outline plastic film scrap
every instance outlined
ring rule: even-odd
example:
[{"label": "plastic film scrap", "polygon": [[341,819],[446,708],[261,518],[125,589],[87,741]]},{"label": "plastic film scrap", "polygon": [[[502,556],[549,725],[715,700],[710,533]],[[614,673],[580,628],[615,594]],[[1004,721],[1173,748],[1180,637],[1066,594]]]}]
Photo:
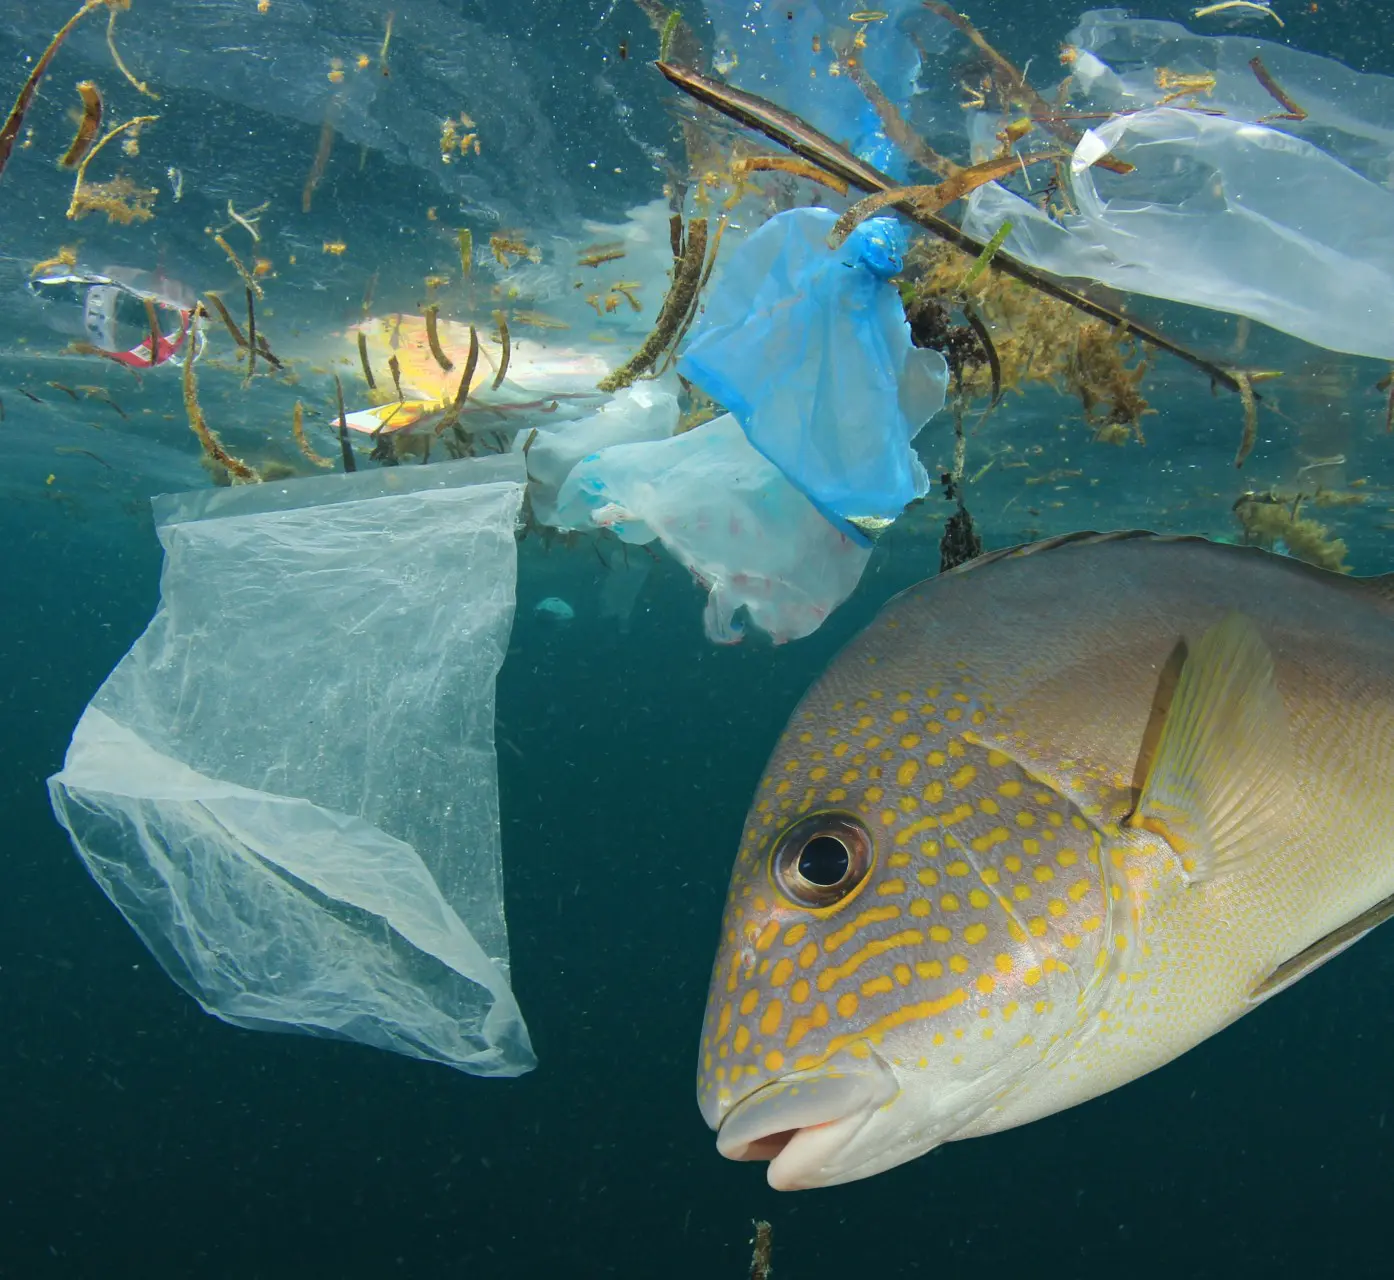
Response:
[{"label": "plastic film scrap", "polygon": [[52,805],[88,869],[174,980],[214,1015],[239,1026],[344,1038],[485,1075],[517,1075],[535,1065],[528,1034],[510,988],[501,878],[494,724],[494,682],[508,642],[516,583],[515,527],[526,478],[521,457],[509,455],[416,469],[397,468],[157,499],[156,522],[166,555],[159,608],[147,629],[96,694],[74,733],[63,770],[49,781]]},{"label": "plastic film scrap", "polygon": [[606,527],[628,543],[646,543],[657,538],[709,591],[703,624],[710,639],[726,644],[740,640],[744,630],[735,617],[739,609],[778,643],[810,635],[855,588],[870,555],[870,547],[832,525],[748,440],[734,417],[728,415],[665,439],[613,445],[578,462],[561,486],[556,506],[577,527]]}]

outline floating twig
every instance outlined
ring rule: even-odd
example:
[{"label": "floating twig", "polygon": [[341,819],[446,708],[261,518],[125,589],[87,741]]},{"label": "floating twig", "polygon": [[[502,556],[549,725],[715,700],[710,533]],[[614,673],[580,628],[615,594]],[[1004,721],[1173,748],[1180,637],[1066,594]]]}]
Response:
[{"label": "floating twig", "polygon": [[313,465],[323,468],[332,468],[333,464],[332,460],[319,455],[312,447],[304,431],[303,418],[303,404],[298,400],[294,404],[292,427],[293,436],[301,452]]},{"label": "floating twig", "polygon": [[1285,110],[1281,113],[1277,113],[1261,118],[1260,123],[1270,120],[1288,120],[1298,122],[1307,119],[1308,113],[1291,99],[1275,80],[1262,61],[1261,57],[1255,56],[1248,64],[1261,85]]},{"label": "floating twig", "polygon": [[111,9],[106,35],[107,44],[114,63],[117,68],[134,88],[143,95],[155,100],[159,100],[159,95],[153,92],[146,83],[136,78],[125,64],[116,46],[114,38],[114,30],[117,13],[123,8],[129,8],[129,0],[104,0]]},{"label": "floating twig", "polygon": [[425,309],[425,325],[428,344],[431,352],[441,369],[447,373],[454,368],[453,362],[446,356],[439,339],[437,327],[438,307],[433,303]]},{"label": "floating twig", "polygon": [[357,338],[357,344],[361,367],[369,390],[376,390],[376,384],[369,360],[365,333],[360,329]]},{"label": "floating twig", "polygon": [[472,264],[472,232],[466,228],[461,228],[458,233],[458,240],[462,272],[462,278],[468,278]]},{"label": "floating twig", "polygon": [[198,401],[194,354],[199,345],[198,318],[195,314],[190,320],[189,345],[184,357],[182,386],[184,403],[190,427],[199,440],[207,456],[225,469],[233,479],[245,482],[258,482],[261,478],[253,468],[227,451],[216,434],[208,426]]},{"label": "floating twig", "polygon": [[470,341],[464,370],[453,402],[439,423],[435,433],[438,438],[446,429],[457,425],[467,399],[479,354],[479,342],[476,328],[472,323],[469,327]]},{"label": "floating twig", "polygon": [[[746,127],[755,130],[832,173],[845,177],[850,185],[866,192],[886,191],[895,185],[892,179],[789,112],[760,97],[733,88],[691,69],[662,63],[657,67],[674,86]],[[993,259],[993,268],[1090,316],[1122,329],[1196,367],[1217,383],[1237,393],[1240,386],[1231,372],[1169,339],[1161,333],[1060,284],[1009,255],[999,252]],[[955,224],[938,216],[904,210],[911,220],[953,246],[977,258],[987,245],[962,232]]]},{"label": "floating twig", "polygon": [[915,163],[944,177],[951,177],[960,167],[956,162],[937,153],[905,121],[899,110],[862,65],[859,49],[854,44],[842,55],[841,64],[876,113],[884,132]]},{"label": "floating twig", "polygon": [[247,307],[248,322],[247,339],[247,373],[244,382],[244,386],[249,385],[254,375],[254,366],[257,347],[257,336],[254,306],[254,296],[251,288],[247,287],[245,291]]},{"label": "floating twig", "polygon": [[102,96],[94,82],[84,81],[76,86],[83,103],[83,112],[72,142],[59,163],[62,168],[74,168],[93,145],[99,131],[103,108]]},{"label": "floating twig", "polygon": [[358,469],[349,437],[341,382],[339,376],[334,374],[338,411],[338,433],[344,470],[347,473],[354,473]]},{"label": "floating twig", "polygon": [[1243,430],[1239,447],[1235,459],[1235,467],[1241,469],[1256,443],[1257,426],[1257,407],[1255,395],[1252,388],[1250,374],[1238,372],[1234,375],[1239,387],[1239,392],[1243,408]]},{"label": "floating twig", "polygon": [[221,234],[214,234],[213,239],[223,250],[238,273],[247,289],[253,291],[259,298],[264,297],[264,292],[228,242]]},{"label": "floating twig", "polygon": [[397,356],[394,354],[389,357],[389,370],[392,377],[397,397],[399,403],[403,402],[404,398],[400,378],[400,364]]},{"label": "floating twig", "polygon": [[936,185],[899,187],[869,195],[852,206],[840,216],[828,238],[829,247],[836,249],[841,246],[853,229],[888,205],[904,205],[918,213],[934,214],[984,184],[1016,171],[1018,166],[1056,157],[1055,152],[1037,152],[1027,158],[1015,154],[961,169],[956,174]]},{"label": "floating twig", "polygon": [[683,255],[675,265],[673,279],[654,328],[632,357],[597,384],[601,391],[613,392],[628,386],[652,368],[672,340],[687,316],[698,289],[703,270],[708,236],[708,224],[705,217],[688,221]]},{"label": "floating twig", "polygon": [[511,340],[506,316],[502,310],[495,310],[492,314],[498,327],[501,347],[500,363],[492,384],[492,389],[497,389],[502,385],[508,370],[511,354]]},{"label": "floating twig", "polygon": [[[988,361],[991,377],[991,396],[988,411],[995,407],[1001,396],[1002,374],[999,355],[985,323],[971,302],[965,299],[960,304],[960,309],[979,340]],[[982,425],[982,419],[978,425]]]},{"label": "floating twig", "polygon": [[[816,166],[787,156],[769,155],[755,155],[737,160],[732,166],[732,174],[738,181],[751,171],[776,171],[788,173],[820,184],[842,195],[846,194],[848,188],[847,181]],[[623,256],[622,252],[613,256]]]},{"label": "floating twig", "polygon": [[148,365],[153,368],[158,362],[160,342],[162,333],[154,302],[151,298],[147,297],[142,299],[147,320],[150,348]]}]

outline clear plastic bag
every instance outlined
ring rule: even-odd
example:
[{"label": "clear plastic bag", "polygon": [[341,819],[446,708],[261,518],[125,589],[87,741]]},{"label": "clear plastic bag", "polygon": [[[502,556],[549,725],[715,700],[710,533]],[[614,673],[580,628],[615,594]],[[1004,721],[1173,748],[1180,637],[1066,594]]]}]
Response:
[{"label": "clear plastic bag", "polygon": [[157,526],[166,554],[159,609],[147,629],[94,697],[76,728],[63,769],[48,782],[54,809],[92,875],[172,977],[210,1012],[236,1025],[346,1038],[485,1075],[516,1075],[534,1066],[528,1035],[509,986],[493,733],[495,678],[508,643],[516,585],[515,527],[525,482],[521,458],[507,455],[422,468],[398,468],[156,499]]},{"label": "clear plastic bag", "polygon": [[[1070,69],[1073,91],[1087,96],[1089,110],[1120,111],[1149,107],[1176,93],[1180,76],[1204,86],[1182,99],[1237,120],[1265,123],[1317,145],[1375,183],[1387,187],[1394,178],[1394,78],[1358,72],[1333,59],[1252,35],[1209,35],[1194,33],[1175,22],[1133,17],[1120,8],[1085,12],[1067,39],[1076,52]],[[1259,80],[1251,61],[1258,57],[1267,73],[1306,114],[1302,120],[1282,119],[1285,110]]]},{"label": "clear plastic bag", "polygon": [[605,527],[632,544],[658,540],[710,590],[703,623],[710,638],[723,644],[741,640],[743,629],[734,618],[740,608],[778,643],[811,634],[854,589],[869,558],[869,546],[834,527],[749,442],[735,418],[728,415],[664,440],[612,446],[579,462],[562,485],[557,507],[573,515],[576,527]]},{"label": "clear plastic bag", "polygon": [[[1117,288],[1246,316],[1330,350],[1394,359],[1394,249],[1387,232],[1394,223],[1394,194],[1370,182],[1310,143],[1267,126],[1163,106],[1113,118],[1081,138],[1071,164],[1071,186],[1078,211],[1053,222],[1032,205],[993,183],[973,193],[963,229],[986,240],[1008,219],[1013,225],[1003,247],[1014,256],[1058,276],[1086,276]],[[1109,151],[1137,167],[1126,176],[1098,172],[1094,162]]]},{"label": "clear plastic bag", "polygon": [[901,231],[892,219],[872,219],[859,225],[836,252],[826,243],[838,217],[828,209],[803,208],[776,215],[735,250],[678,367],[681,373],[731,412],[759,450],[819,507],[835,519],[895,519],[908,503],[928,491],[929,479],[910,444],[921,428],[943,405],[948,378],[946,362],[937,351],[913,348],[899,295],[888,279],[901,268]]}]

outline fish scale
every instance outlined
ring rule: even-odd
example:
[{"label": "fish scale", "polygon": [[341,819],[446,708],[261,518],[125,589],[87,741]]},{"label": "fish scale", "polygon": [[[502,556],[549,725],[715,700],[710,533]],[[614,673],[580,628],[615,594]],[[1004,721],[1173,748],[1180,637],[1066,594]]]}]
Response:
[{"label": "fish scale", "polygon": [[[1080,1102],[1162,1064],[1266,998],[1265,980],[1312,946],[1301,973],[1349,941],[1338,930],[1394,893],[1394,813],[1388,783],[1394,759],[1394,634],[1387,579],[1367,585],[1258,552],[1183,538],[1078,536],[987,558],[903,593],[838,658],[798,706],[758,785],[733,872],[699,1056],[699,1105],[726,1155],[769,1160],[777,1187],[825,1185],[875,1173],[949,1140],[996,1131]],[[846,871],[828,883],[804,875],[808,849]]]}]

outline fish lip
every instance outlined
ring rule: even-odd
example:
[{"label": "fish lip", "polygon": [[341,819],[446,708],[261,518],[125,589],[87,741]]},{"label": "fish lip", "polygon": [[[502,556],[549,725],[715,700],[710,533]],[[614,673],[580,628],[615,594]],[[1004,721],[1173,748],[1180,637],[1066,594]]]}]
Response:
[{"label": "fish lip", "polygon": [[853,1140],[874,1114],[898,1096],[901,1089],[891,1068],[873,1049],[867,1058],[847,1059],[841,1054],[816,1068],[775,1078],[741,1099],[721,1121],[715,1142],[721,1156],[742,1161],[768,1160],[767,1181],[776,1190],[806,1189],[845,1180],[828,1163]]}]

